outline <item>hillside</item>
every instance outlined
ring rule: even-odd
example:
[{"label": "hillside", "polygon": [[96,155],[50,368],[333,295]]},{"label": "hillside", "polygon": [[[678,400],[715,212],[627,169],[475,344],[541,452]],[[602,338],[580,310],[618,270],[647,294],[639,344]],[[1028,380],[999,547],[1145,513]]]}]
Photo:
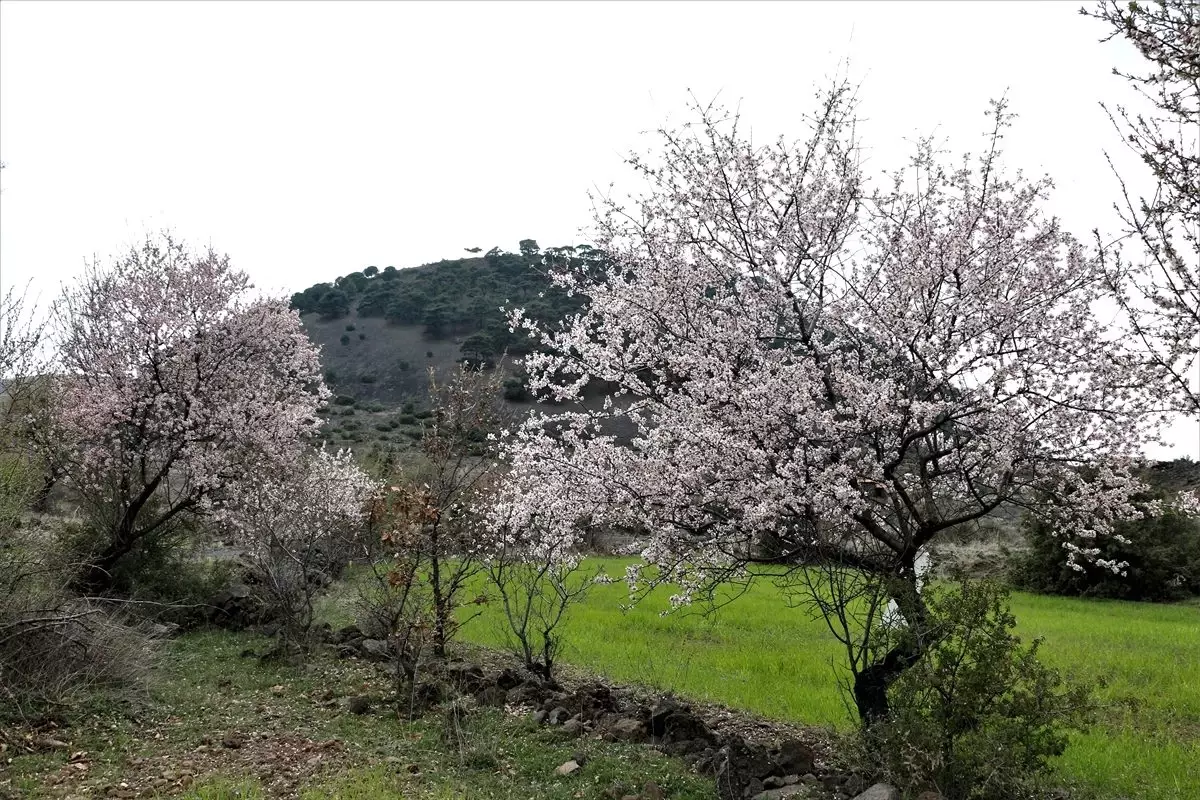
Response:
[{"label": "hillside", "polygon": [[[515,368],[507,400],[524,410],[533,406],[522,392],[519,358],[529,352],[530,339],[509,333],[501,307],[523,307],[531,317],[552,325],[583,307],[583,297],[567,297],[548,277],[555,269],[588,269],[602,265],[603,253],[589,246],[540,248],[535,240],[524,239],[515,254],[494,248],[481,256],[442,261],[406,269],[369,267],[295,293],[291,300],[312,340],[319,345],[327,382],[339,399],[326,414],[333,443],[351,445],[375,441],[407,444],[420,436],[421,411],[427,400],[427,371],[431,366],[441,373],[464,359],[476,363],[492,363],[505,351]],[[1200,488],[1200,463],[1182,459],[1152,465],[1143,476],[1153,485],[1168,492]],[[601,402],[599,387],[586,403]],[[633,432],[622,427],[622,436]]]},{"label": "hillside", "polygon": [[549,275],[556,270],[590,268],[601,264],[602,254],[589,246],[540,248],[535,240],[524,239],[515,254],[496,247],[481,256],[442,261],[406,269],[369,267],[295,293],[291,300],[315,342],[321,345],[327,381],[337,393],[392,406],[424,398],[427,367],[443,368],[462,358],[481,365],[495,362],[503,352],[516,359],[529,352],[531,341],[524,335],[510,333],[502,308],[521,307],[536,320],[552,324],[581,309],[584,298],[570,296],[552,284]]}]

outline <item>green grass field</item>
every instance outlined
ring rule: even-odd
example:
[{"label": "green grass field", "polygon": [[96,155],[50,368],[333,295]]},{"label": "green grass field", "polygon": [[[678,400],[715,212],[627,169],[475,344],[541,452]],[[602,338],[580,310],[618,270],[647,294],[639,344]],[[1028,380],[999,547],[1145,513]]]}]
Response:
[{"label": "green grass field", "polygon": [[[1072,599],[1013,593],[1012,604],[1022,638],[1044,637],[1041,658],[1074,678],[1099,684],[1097,695],[1104,705],[1100,725],[1077,738],[1057,766],[1062,780],[1101,797],[1146,800],[1193,800],[1200,797],[1200,604],[1165,605]],[[709,617],[692,610],[665,616],[666,591],[625,612],[621,607],[628,597],[623,583],[598,587],[568,621],[566,662],[604,674],[616,681],[648,685],[790,721],[847,729],[854,723],[837,688],[835,665],[842,663],[839,646],[820,619],[813,619],[804,608],[788,608],[773,585],[761,582],[735,602]],[[493,608],[463,629],[464,638],[482,644],[503,644],[499,609]],[[627,561],[605,560],[609,574],[619,578]]]}]

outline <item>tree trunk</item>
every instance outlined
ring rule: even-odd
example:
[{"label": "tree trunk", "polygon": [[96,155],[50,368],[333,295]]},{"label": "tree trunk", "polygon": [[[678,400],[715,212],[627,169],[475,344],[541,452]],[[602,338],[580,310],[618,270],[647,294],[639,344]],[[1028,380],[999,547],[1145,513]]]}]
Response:
[{"label": "tree trunk", "polygon": [[435,528],[431,561],[431,574],[430,581],[434,604],[434,619],[433,654],[439,658],[445,658],[447,634],[448,600],[444,595],[442,586],[440,557],[437,552],[438,542]]},{"label": "tree trunk", "polygon": [[853,695],[862,726],[866,728],[890,715],[888,690],[906,671],[923,657],[928,648],[928,617],[927,608],[918,590],[914,576],[911,580],[907,578],[897,579],[897,585],[891,594],[906,622],[909,635],[905,636],[879,659],[862,670],[854,676]]},{"label": "tree trunk", "polygon": [[119,560],[132,550],[138,538],[132,530],[126,530],[124,525],[116,533],[108,546],[98,554],[88,557],[86,563],[82,564],[68,585],[72,592],[85,596],[103,595],[113,590],[114,582],[112,570]]}]

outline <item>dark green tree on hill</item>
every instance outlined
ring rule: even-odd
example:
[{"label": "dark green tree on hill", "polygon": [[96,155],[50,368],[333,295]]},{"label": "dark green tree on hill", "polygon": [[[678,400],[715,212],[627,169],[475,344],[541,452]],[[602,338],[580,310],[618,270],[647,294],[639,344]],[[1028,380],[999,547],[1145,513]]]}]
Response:
[{"label": "dark green tree on hill", "polygon": [[520,239],[516,254],[492,247],[484,256],[445,260],[402,271],[390,266],[380,270],[373,266],[339,277],[332,283],[320,283],[292,296],[292,306],[302,314],[315,313],[329,320],[354,312],[358,317],[382,317],[394,325],[422,325],[427,338],[465,337],[462,354],[469,360],[485,362],[502,353],[521,355],[529,352],[531,343],[528,337],[511,335],[503,308],[522,307],[531,315],[551,325],[582,309],[586,299],[579,296],[569,297],[548,278],[551,271],[562,269],[585,269],[598,262],[599,252],[587,245],[541,248],[535,239]]}]

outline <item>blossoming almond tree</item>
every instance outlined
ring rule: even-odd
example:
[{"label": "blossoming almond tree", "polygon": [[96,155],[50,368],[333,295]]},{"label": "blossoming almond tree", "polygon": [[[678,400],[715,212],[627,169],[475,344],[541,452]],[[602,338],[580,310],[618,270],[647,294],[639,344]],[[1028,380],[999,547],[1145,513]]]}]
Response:
[{"label": "blossoming almond tree", "polygon": [[[1112,108],[1102,104],[1126,145],[1152,173],[1154,190],[1149,196],[1135,196],[1119,174],[1121,197],[1116,207],[1125,225],[1125,236],[1100,251],[1109,264],[1113,296],[1127,316],[1130,332],[1165,378],[1168,398],[1175,399],[1181,413],[1200,418],[1200,240],[1200,87],[1200,7],[1192,0],[1151,0],[1141,3],[1106,0],[1080,12],[1106,24],[1110,32],[1105,41],[1121,36],[1134,45],[1147,63],[1141,73],[1112,72],[1128,81],[1154,108],[1146,114],[1133,113],[1120,104]],[[1140,253],[1127,262],[1119,248],[1123,239],[1140,243]]]},{"label": "blossoming almond tree", "polygon": [[[907,621],[909,635],[894,637],[854,674],[853,694],[864,722],[887,713],[887,687],[926,651],[926,607],[917,589],[919,553],[942,533],[971,524],[1005,504],[1021,506],[1059,526],[1094,537],[1111,535],[1113,521],[1137,513],[1130,498],[1139,485],[1129,469],[1161,421],[1140,414],[1139,363],[1122,351],[1090,309],[1104,286],[1102,269],[1041,207],[1051,182],[1004,173],[998,147],[1009,118],[999,102],[984,155],[947,164],[928,142],[920,144],[910,165],[877,190],[868,188],[858,163],[853,92],[844,84],[822,93],[807,141],[754,146],[717,107],[700,108],[697,123],[663,132],[663,157],[630,162],[650,187],[630,208],[604,200],[597,215],[598,243],[612,263],[599,279],[565,273],[556,279],[569,291],[587,294],[591,304],[559,331],[544,330],[517,311],[510,318],[543,346],[527,359],[531,390],[560,401],[578,401],[589,382],[608,381],[620,398],[602,408],[532,416],[506,443],[511,479],[493,515],[512,524],[555,525],[554,536],[576,537],[579,522],[642,530],[649,539],[642,555],[681,589],[672,602],[685,604],[723,580],[755,571],[760,564],[832,564],[873,578]],[[608,425],[623,416],[638,428],[631,446],[619,444]]]},{"label": "blossoming almond tree", "polygon": [[218,509],[224,493],[280,463],[293,463],[306,438],[318,430],[317,410],[327,397],[316,350],[284,300],[251,298],[248,277],[211,250],[196,255],[168,235],[145,240],[106,269],[93,266],[77,286],[65,292],[55,311],[61,332],[60,355],[65,373],[55,421],[72,454],[65,471],[104,539],[75,581],[75,589],[98,593],[111,587],[112,568],[136,547],[187,517]]},{"label": "blossoming almond tree", "polygon": [[335,577],[360,548],[368,502],[378,487],[357,465],[350,450],[331,453],[322,449],[303,453],[293,461],[278,461],[270,473],[232,485],[224,498],[225,516],[248,546],[248,554],[264,600],[279,622],[282,642],[285,648],[306,650],[313,617],[313,600],[331,577]]}]

